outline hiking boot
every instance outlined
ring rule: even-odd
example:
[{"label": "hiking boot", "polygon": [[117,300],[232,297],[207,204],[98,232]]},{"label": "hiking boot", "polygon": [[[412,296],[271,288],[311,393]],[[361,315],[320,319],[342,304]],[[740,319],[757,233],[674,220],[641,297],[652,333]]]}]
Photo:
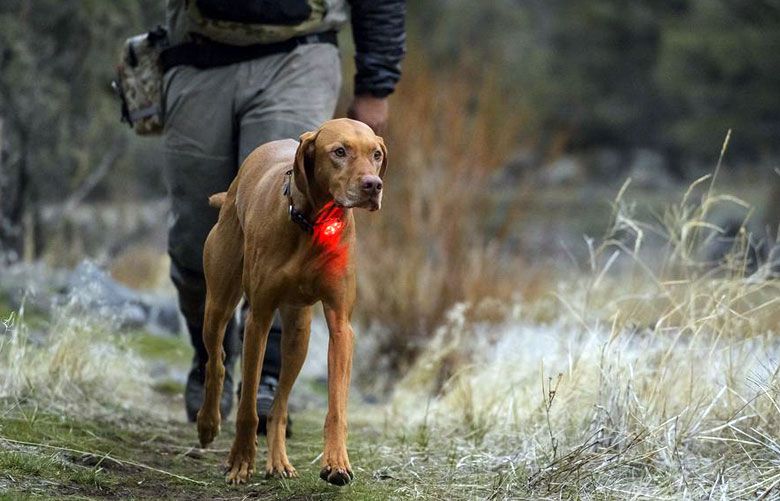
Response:
[{"label": "hiking boot", "polygon": [[[186,413],[189,422],[197,422],[197,414],[203,403],[204,398],[205,366],[195,361],[188,376],[184,394]],[[232,364],[225,366],[225,375],[223,383],[223,390],[221,396],[220,407],[221,417],[223,421],[227,418],[232,408],[233,400],[233,391]]]},{"label": "hiking boot", "polygon": [[[258,417],[258,435],[267,435],[267,423],[270,413],[279,379],[270,375],[262,375],[258,388],[256,405]],[[286,430],[286,436],[288,439],[291,435],[292,420],[288,414]],[[238,396],[240,400],[241,388],[241,383],[238,384]]]}]

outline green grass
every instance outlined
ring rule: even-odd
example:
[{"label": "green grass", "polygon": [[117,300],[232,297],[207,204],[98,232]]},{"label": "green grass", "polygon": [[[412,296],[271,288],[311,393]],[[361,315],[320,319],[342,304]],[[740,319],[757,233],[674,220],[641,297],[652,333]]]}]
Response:
[{"label": "green grass", "polygon": [[8,298],[4,294],[0,292],[0,321],[6,320],[12,315],[14,311],[11,307]]},{"label": "green grass", "polygon": [[117,483],[115,476],[107,472],[100,466],[81,466],[62,458],[56,453],[49,454],[51,455],[26,452],[5,451],[0,453],[0,468],[9,476],[20,478],[45,478],[60,482],[63,485],[76,485],[83,486],[88,489],[94,489],[102,490]]},{"label": "green grass", "polygon": [[188,367],[192,356],[192,348],[188,340],[183,337],[166,337],[152,334],[141,331],[128,333],[127,338],[127,346],[143,357],[150,360],[157,361],[165,361],[177,366]]}]

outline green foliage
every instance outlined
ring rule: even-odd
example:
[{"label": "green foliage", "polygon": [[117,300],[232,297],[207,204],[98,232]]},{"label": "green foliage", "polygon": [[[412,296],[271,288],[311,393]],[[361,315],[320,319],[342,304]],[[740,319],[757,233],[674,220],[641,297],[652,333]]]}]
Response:
[{"label": "green foliage", "polygon": [[552,50],[548,67],[552,102],[556,104],[551,119],[556,126],[571,129],[574,142],[586,144],[601,143],[622,147],[653,143],[653,129],[659,118],[655,112],[658,101],[657,91],[652,80],[652,70],[655,63],[661,28],[660,24],[666,9],[649,2],[633,2],[621,0],[602,0],[597,2],[554,2],[555,22],[550,29]]}]

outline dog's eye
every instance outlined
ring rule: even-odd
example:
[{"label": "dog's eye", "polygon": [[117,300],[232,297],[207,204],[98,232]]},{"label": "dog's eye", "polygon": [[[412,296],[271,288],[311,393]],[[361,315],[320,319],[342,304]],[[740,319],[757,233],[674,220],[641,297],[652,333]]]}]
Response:
[{"label": "dog's eye", "polygon": [[337,148],[332,152],[334,153],[336,157],[342,158],[345,157],[347,152],[346,152],[345,148],[341,147]]},{"label": "dog's eye", "polygon": [[377,161],[381,160],[382,156],[382,155],[381,151],[377,150],[374,153],[374,159]]}]

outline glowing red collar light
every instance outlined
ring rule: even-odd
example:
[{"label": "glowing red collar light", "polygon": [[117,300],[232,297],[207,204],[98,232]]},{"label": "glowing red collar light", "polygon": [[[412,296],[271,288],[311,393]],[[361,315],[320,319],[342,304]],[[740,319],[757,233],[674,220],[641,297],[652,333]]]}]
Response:
[{"label": "glowing red collar light", "polygon": [[349,248],[346,242],[342,242],[343,233],[346,227],[346,214],[344,208],[338,206],[331,202],[322,209],[315,220],[313,231],[313,243],[319,251],[319,255],[325,271],[328,275],[336,276],[342,274],[346,269],[349,257],[348,252]]},{"label": "glowing red collar light", "polygon": [[323,236],[331,236],[335,235],[340,232],[343,225],[342,221],[337,220],[331,222],[327,224],[323,230]]},{"label": "glowing red collar light", "polygon": [[313,238],[315,243],[327,252],[333,252],[339,250],[341,246],[341,238],[345,225],[345,214],[344,209],[335,205],[332,201],[324,207],[320,212],[317,217],[314,224]]}]

